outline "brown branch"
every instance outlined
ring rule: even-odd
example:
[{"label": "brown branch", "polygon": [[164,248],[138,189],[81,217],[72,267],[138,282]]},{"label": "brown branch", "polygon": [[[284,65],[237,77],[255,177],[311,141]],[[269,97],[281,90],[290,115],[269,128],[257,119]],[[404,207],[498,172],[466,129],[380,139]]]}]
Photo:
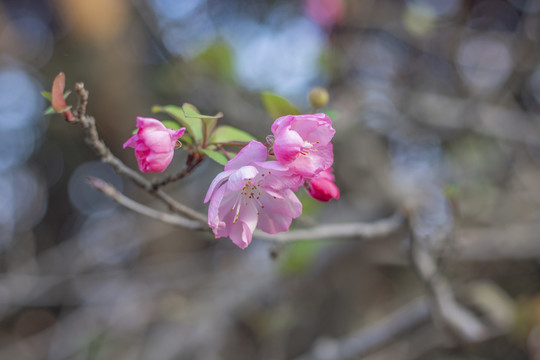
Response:
[{"label": "brown branch", "polygon": [[162,179],[157,179],[152,182],[152,187],[153,191],[157,190],[157,189],[170,183],[182,179],[188,175],[201,163],[204,158],[201,154],[195,152],[188,155],[188,160],[187,158],[186,166],[183,170],[176,174],[171,175]]},{"label": "brown branch", "polygon": [[404,219],[401,213],[397,212],[388,218],[372,222],[364,223],[360,222],[354,223],[332,224],[317,226],[307,229],[292,230],[288,232],[276,234],[267,234],[257,230],[253,236],[266,240],[271,240],[280,243],[303,240],[315,240],[328,239],[351,238],[357,237],[368,238],[382,237],[394,233],[402,226]]},{"label": "brown branch", "polygon": [[101,159],[101,161],[111,165],[119,174],[124,176],[168,205],[171,210],[189,217],[193,219],[206,222],[206,216],[180,203],[161,190],[154,190],[153,184],[138,173],[125,165],[121,160],[114,156],[110,150],[99,136],[94,117],[86,115],[86,108],[88,101],[88,92],[84,87],[84,83],[77,83],[75,87],[76,92],[79,98],[79,102],[74,112],[75,122],[81,125],[84,131],[85,137],[85,141]]},{"label": "brown branch", "polygon": [[357,359],[369,353],[394,340],[401,335],[415,328],[429,320],[429,304],[426,298],[421,297],[405,305],[374,324],[361,329],[355,333],[343,339],[326,339],[317,342],[311,351],[297,358],[297,360],[314,360],[319,359],[332,360]]},{"label": "brown branch", "polygon": [[[459,303],[456,299],[450,284],[440,272],[440,270],[430,248],[429,244],[432,243],[429,238],[420,236],[415,227],[415,219],[413,213],[408,220],[410,235],[410,252],[411,262],[419,277],[423,282],[432,303],[432,314],[436,322],[442,325],[456,335],[462,340],[468,342],[477,342],[485,339],[491,335],[488,329],[475,315]],[[428,236],[439,236],[438,232]]]},{"label": "brown branch", "polygon": [[173,225],[195,230],[200,230],[209,228],[205,224],[195,220],[191,220],[175,214],[171,214],[159,211],[146,206],[135,201],[125,196],[110,184],[98,178],[89,177],[88,180],[92,186],[112,199],[119,204],[135,212],[150,218],[155,219],[167,224]]}]

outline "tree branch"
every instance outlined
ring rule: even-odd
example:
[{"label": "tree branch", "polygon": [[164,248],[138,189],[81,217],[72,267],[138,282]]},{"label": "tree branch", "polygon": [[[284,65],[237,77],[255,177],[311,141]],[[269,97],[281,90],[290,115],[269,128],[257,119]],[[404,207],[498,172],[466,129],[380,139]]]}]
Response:
[{"label": "tree branch", "polygon": [[92,186],[112,199],[119,204],[135,212],[153,219],[155,219],[167,224],[173,225],[195,230],[201,230],[207,228],[203,222],[191,220],[175,214],[170,214],[156,210],[141,204],[125,196],[110,184],[98,178],[89,177],[88,180]]},{"label": "tree branch", "polygon": [[93,117],[86,115],[86,107],[88,100],[88,92],[84,87],[84,83],[77,83],[75,87],[76,92],[79,98],[79,102],[74,112],[75,122],[81,125],[84,131],[85,137],[85,141],[104,162],[109,164],[120,174],[130,179],[136,184],[150,193],[168,205],[171,210],[177,213],[182,214],[193,219],[206,222],[206,216],[180,203],[161,190],[155,190],[153,184],[142,176],[124,164],[121,160],[114,156],[110,150],[100,138],[95,124],[95,120]]},{"label": "tree branch", "polygon": [[[411,262],[418,275],[423,282],[432,303],[432,314],[436,322],[449,329],[462,340],[469,342],[477,342],[486,338],[489,336],[488,328],[471,312],[459,303],[456,299],[451,286],[447,280],[441,274],[437,263],[429,247],[430,241],[426,238],[419,235],[415,228],[414,216],[410,216],[408,220],[410,231],[410,252]],[[438,233],[434,233],[429,236],[438,236]]]},{"label": "tree branch", "polygon": [[254,235],[259,238],[267,240],[272,240],[279,243],[284,243],[292,241],[305,240],[311,240],[347,238],[359,237],[366,238],[382,237],[393,233],[399,229],[403,223],[404,219],[400,212],[396,212],[391,217],[373,222],[367,223],[363,223],[359,222],[355,223],[333,224],[317,226],[307,229],[293,230],[285,233],[273,234],[267,234],[257,230]]}]

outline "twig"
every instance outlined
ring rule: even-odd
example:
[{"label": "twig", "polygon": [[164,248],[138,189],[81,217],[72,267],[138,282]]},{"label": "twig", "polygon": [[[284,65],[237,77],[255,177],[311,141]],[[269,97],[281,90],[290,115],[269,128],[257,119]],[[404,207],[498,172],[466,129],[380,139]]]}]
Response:
[{"label": "twig", "polygon": [[254,235],[259,238],[283,243],[292,241],[307,240],[349,238],[359,237],[364,238],[370,238],[386,236],[398,230],[403,223],[404,218],[398,211],[395,214],[388,218],[368,223],[355,223],[333,224],[317,226],[308,229],[294,230],[284,233],[270,235],[257,230]]},{"label": "twig", "polygon": [[206,222],[206,216],[180,203],[161,190],[155,190],[152,183],[130,168],[125,165],[121,160],[114,156],[110,150],[100,138],[95,123],[95,119],[91,116],[86,115],[86,107],[88,100],[88,92],[84,87],[84,83],[77,83],[75,89],[79,98],[79,103],[74,112],[74,116],[76,120],[83,128],[85,135],[85,141],[96,153],[101,159],[101,161],[109,164],[121,175],[125,176],[130,179],[136,184],[155,196],[169,206],[171,210],[197,220]]},{"label": "twig", "polygon": [[326,339],[322,341],[317,342],[311,351],[297,358],[297,360],[342,360],[356,358],[363,356],[392,341],[402,334],[415,328],[424,322],[428,321],[430,312],[429,308],[429,304],[426,298],[421,297],[405,305],[373,325],[361,329],[357,332],[343,339],[339,340]]},{"label": "twig", "polygon": [[88,180],[91,185],[121,205],[133,211],[150,218],[158,220],[164,223],[195,230],[199,230],[208,228],[198,221],[191,220],[175,214],[170,214],[156,210],[141,204],[127,197],[114,188],[112,185],[98,178],[89,177]]},{"label": "twig", "polygon": [[167,177],[162,179],[158,179],[152,182],[152,187],[153,191],[157,190],[157,189],[170,183],[182,179],[191,173],[202,161],[204,157],[198,153],[194,153],[189,155],[186,163],[186,167],[178,173]]},{"label": "twig", "polygon": [[[429,247],[429,239],[422,238],[415,229],[414,216],[411,216],[408,221],[410,228],[410,254],[412,264],[427,290],[432,304],[432,314],[435,320],[451,330],[456,335],[462,340],[469,342],[477,342],[490,336],[488,330],[474,314],[458,303],[449,282],[444,278],[440,272],[436,261]],[[431,234],[435,236],[438,234]]]}]

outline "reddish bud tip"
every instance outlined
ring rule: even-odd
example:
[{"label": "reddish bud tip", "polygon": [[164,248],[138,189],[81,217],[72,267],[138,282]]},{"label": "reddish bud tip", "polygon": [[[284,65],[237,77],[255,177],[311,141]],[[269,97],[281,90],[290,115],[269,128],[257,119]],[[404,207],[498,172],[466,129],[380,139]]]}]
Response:
[{"label": "reddish bud tip", "polygon": [[60,112],[67,107],[63,94],[65,86],[65,75],[62,71],[54,78],[51,94],[51,104],[53,108],[56,112]]}]

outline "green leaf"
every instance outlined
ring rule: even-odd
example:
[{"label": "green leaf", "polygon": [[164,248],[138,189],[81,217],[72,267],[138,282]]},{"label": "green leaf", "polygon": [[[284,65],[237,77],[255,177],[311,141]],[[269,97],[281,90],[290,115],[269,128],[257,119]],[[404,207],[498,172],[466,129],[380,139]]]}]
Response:
[{"label": "green leaf", "polygon": [[217,123],[218,119],[216,118],[212,119],[202,119],[206,127],[206,136],[208,137],[214,130],[217,125]]},{"label": "green leaf", "polygon": [[228,80],[233,78],[234,68],[234,63],[233,54],[229,46],[223,40],[217,40],[209,46],[193,59],[194,62],[204,68],[208,71],[219,75],[223,78]]},{"label": "green leaf", "polygon": [[55,114],[56,112],[52,107],[51,105],[44,113],[44,115],[48,115]]},{"label": "green leaf", "polygon": [[224,125],[217,128],[213,134],[210,139],[210,143],[238,142],[248,142],[254,139],[254,137],[248,133],[242,130],[235,128],[231,126]]},{"label": "green leaf", "polygon": [[298,109],[294,105],[290,104],[287,100],[273,93],[269,92],[262,92],[261,96],[263,104],[266,110],[272,118],[276,118],[287,115],[296,115],[300,113]]},{"label": "green leaf", "polygon": [[203,138],[202,120],[198,118],[186,117],[182,108],[176,106],[170,105],[164,106],[152,106],[152,113],[166,113],[174,119],[183,126],[186,127],[186,130],[192,138],[193,138],[198,142],[202,142]]},{"label": "green leaf", "polygon": [[41,94],[43,97],[50,101],[51,101],[52,97],[51,93],[46,91],[42,91]]},{"label": "green leaf", "polygon": [[67,106],[67,107],[59,111],[57,111],[57,113],[61,114],[66,112],[70,110],[72,107],[73,106]]},{"label": "green leaf", "polygon": [[338,110],[334,109],[325,109],[320,112],[327,114],[326,115],[333,121],[337,120],[336,119],[339,115]]},{"label": "green leaf", "polygon": [[223,113],[220,112],[213,116],[200,114],[199,110],[193,105],[188,103],[184,103],[182,106],[182,109],[186,117],[190,118],[209,119],[218,119],[223,117]]},{"label": "green leaf", "polygon": [[163,124],[166,128],[174,130],[178,130],[182,127],[181,126],[178,122],[175,121],[166,120],[162,121]]},{"label": "green leaf", "polygon": [[206,155],[213,160],[221,165],[225,166],[229,160],[222,152],[210,150],[208,149],[198,149],[199,153]]}]

